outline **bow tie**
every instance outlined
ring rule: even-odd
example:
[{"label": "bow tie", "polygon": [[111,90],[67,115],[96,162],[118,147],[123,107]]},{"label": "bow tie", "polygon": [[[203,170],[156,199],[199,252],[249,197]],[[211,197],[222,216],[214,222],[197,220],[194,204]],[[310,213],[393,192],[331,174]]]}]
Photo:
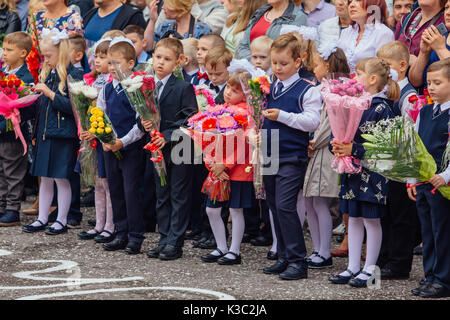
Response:
[{"label": "bow tie", "polygon": [[197,79],[199,80],[203,78],[203,79],[208,80],[208,76],[206,72],[205,73],[197,72]]},{"label": "bow tie", "polygon": [[211,83],[210,83],[209,87],[211,88],[209,89],[216,91],[214,92],[218,93],[220,92],[220,88],[219,87],[214,85]]}]

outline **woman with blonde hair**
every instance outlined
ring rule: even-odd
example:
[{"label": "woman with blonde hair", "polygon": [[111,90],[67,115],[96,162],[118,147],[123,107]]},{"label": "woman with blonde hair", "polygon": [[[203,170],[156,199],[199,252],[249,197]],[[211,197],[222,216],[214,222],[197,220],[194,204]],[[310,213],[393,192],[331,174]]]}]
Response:
[{"label": "woman with blonde hair", "polygon": [[20,18],[16,11],[15,4],[15,0],[0,0],[0,34],[7,34],[18,31],[21,31],[21,23]]}]

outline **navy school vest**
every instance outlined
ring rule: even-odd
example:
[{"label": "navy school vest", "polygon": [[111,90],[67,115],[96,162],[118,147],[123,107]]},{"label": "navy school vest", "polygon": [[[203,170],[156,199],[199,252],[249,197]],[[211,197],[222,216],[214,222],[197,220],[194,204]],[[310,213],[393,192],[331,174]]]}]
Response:
[{"label": "navy school vest", "polygon": [[119,84],[116,89],[113,86],[112,81],[105,86],[106,115],[110,118],[119,139],[125,136],[133,127],[136,123],[136,113],[132,107],[125,93],[122,89],[122,86]]},{"label": "navy school vest", "polygon": [[[279,130],[279,158],[298,157],[303,159],[307,159],[307,148],[309,144],[309,133],[288,126],[278,121],[272,121],[266,118],[264,120],[263,129],[267,129],[267,137],[268,155],[271,155],[271,134],[272,130]],[[272,84],[270,94],[268,97],[268,104],[267,108],[276,108],[289,113],[299,113],[303,112],[303,98],[308,89],[312,87],[308,82],[300,78],[292,84],[284,91],[280,95],[275,95],[276,86]]]},{"label": "navy school vest", "polygon": [[409,93],[413,93],[417,94],[417,92],[413,86],[408,82],[408,83],[401,91],[400,97],[399,100],[394,103],[393,110],[395,116],[401,116],[401,109],[404,101],[407,95],[411,94]]},{"label": "navy school vest", "polygon": [[442,111],[440,115],[434,118],[433,117],[433,104],[422,107],[420,114],[420,120],[418,133],[428,151],[433,157],[437,165],[438,172],[440,172],[442,167],[442,159],[448,139],[449,110]]}]

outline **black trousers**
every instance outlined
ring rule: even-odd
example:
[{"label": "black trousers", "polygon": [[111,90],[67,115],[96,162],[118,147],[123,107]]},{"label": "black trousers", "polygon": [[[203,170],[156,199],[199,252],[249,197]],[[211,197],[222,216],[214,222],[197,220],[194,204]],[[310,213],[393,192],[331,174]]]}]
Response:
[{"label": "black trousers", "polygon": [[144,223],[146,231],[154,231],[156,227],[156,189],[154,181],[154,166],[152,161],[150,160],[151,156],[149,153],[145,153],[146,161],[145,170],[141,187],[142,197],[142,204],[144,216]]},{"label": "black trousers", "polygon": [[407,193],[405,184],[393,181],[390,181],[387,202],[387,214],[381,220],[383,237],[382,238],[382,245],[377,265],[381,267],[388,268],[397,273],[410,273],[413,259],[413,248],[420,243],[420,236],[418,236],[420,229],[416,206],[415,202],[409,199]]},{"label": "black trousers", "polygon": [[[192,166],[194,171],[192,179],[192,188],[190,193],[192,197],[190,202],[190,220],[189,224],[190,226],[190,230],[202,230],[202,225],[204,222],[204,218],[206,214],[206,205],[205,207],[206,199],[206,195],[201,192],[203,184],[209,172],[208,171],[204,164],[197,164]],[[206,231],[208,228],[206,226]]]},{"label": "black trousers", "polygon": [[190,210],[190,198],[193,195],[188,191],[192,190],[192,184],[193,164],[182,164],[176,165],[170,162],[170,153],[164,155],[166,166],[166,186],[161,186],[160,178],[155,169],[154,173],[157,199],[156,210],[158,229],[160,236],[159,245],[172,245],[176,247],[182,247],[184,243],[184,234],[189,224]]},{"label": "black trousers", "polygon": [[252,208],[244,209],[245,229],[245,233],[253,237],[262,236],[268,238],[272,238],[270,222],[269,210],[265,200],[260,200],[256,200],[257,205]]},{"label": "black trousers", "polygon": [[264,176],[264,183],[267,203],[273,214],[275,231],[277,238],[277,250],[279,257],[291,263],[303,263],[306,255],[306,248],[301,223],[297,213],[297,198],[299,191],[303,185],[306,168],[306,162],[296,158],[285,158],[280,160],[277,174]]},{"label": "black trousers", "polygon": [[113,219],[116,230],[117,238],[140,243],[144,240],[144,235],[145,229],[144,222],[144,218],[140,188],[145,167],[145,155],[143,150],[141,140],[129,146],[130,148],[126,150],[120,150],[124,159],[118,160],[112,151],[104,153],[107,178],[109,186],[113,212]]}]

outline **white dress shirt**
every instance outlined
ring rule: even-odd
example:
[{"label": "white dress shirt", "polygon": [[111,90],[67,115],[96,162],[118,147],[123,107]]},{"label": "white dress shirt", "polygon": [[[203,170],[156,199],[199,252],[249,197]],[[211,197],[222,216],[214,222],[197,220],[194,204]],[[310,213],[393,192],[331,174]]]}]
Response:
[{"label": "white dress shirt", "polygon": [[11,70],[9,70],[9,66],[6,66],[4,69],[4,73],[7,74],[16,74],[17,72],[23,65],[21,65],[21,66],[15,69]]},{"label": "white dress shirt", "polygon": [[[122,142],[124,147],[133,143],[137,141],[143,137],[144,133],[139,129],[137,124],[135,124],[132,128],[126,135],[122,137],[118,137]],[[97,99],[97,107],[101,110],[106,113],[107,108],[106,104],[105,91],[105,87],[103,87],[100,92]],[[115,79],[113,79],[112,84],[115,89],[120,83],[120,82]],[[136,118],[138,118],[138,114],[136,112]]]},{"label": "white dress shirt", "polygon": [[[311,87],[304,93],[303,100],[303,104],[299,108],[304,110],[300,113],[292,113],[280,110],[277,121],[282,123],[290,127],[307,132],[314,132],[320,124],[322,107],[322,101],[319,90],[315,87]],[[286,80],[281,81],[283,85],[282,92],[288,90],[290,86],[300,78],[298,72],[297,72]],[[280,80],[278,79],[273,85],[277,86]]]},{"label": "white dress shirt", "polygon": [[339,39],[338,46],[345,52],[350,69],[350,73],[353,74],[356,72],[356,66],[357,62],[365,58],[371,58],[376,57],[377,50],[383,45],[395,40],[393,31],[383,24],[377,22],[373,24],[366,24],[362,38],[356,46],[359,29],[358,23],[354,25],[342,30]]},{"label": "white dress shirt", "polygon": [[[416,93],[410,93],[405,97],[401,106],[399,106],[402,116],[404,116],[406,115],[405,111],[410,108],[411,108],[413,104],[409,102],[409,98],[412,96],[416,95]],[[400,88],[401,91],[409,82],[407,77],[405,77],[405,78],[397,82]]]}]

